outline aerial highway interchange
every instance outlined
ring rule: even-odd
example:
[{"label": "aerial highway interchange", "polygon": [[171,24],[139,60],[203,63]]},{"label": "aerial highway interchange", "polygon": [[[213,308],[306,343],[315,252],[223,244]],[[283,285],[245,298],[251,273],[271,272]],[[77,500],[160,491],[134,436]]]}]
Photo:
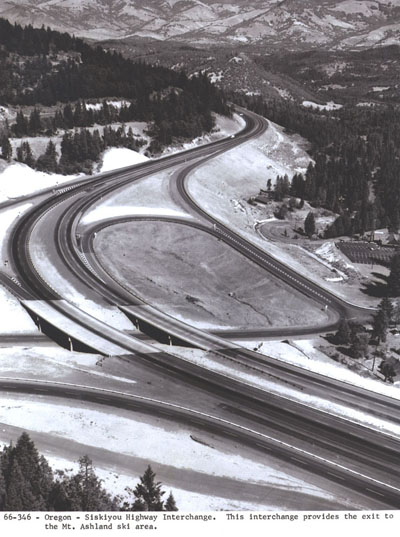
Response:
[{"label": "aerial highway interchange", "polygon": [[[363,496],[368,507],[385,508],[400,508],[399,468],[398,464],[399,440],[385,433],[258,388],[195,364],[171,352],[163,351],[132,333],[127,333],[96,319],[65,299],[62,290],[51,285],[35,260],[35,248],[40,240],[46,245],[49,264],[84,295],[100,305],[116,306],[142,330],[165,341],[195,347],[252,367],[260,373],[278,378],[305,393],[330,399],[361,409],[366,408],[377,417],[399,423],[399,401],[260,355],[233,342],[248,337],[286,337],[328,332],[336,328],[341,317],[366,320],[371,314],[371,310],[348,303],[300,274],[248,241],[239,232],[221,223],[216,216],[205,212],[189,194],[186,185],[189,174],[204,162],[262,134],[268,127],[268,121],[240,108],[247,126],[237,135],[184,152],[75,182],[66,188],[57,188],[23,200],[36,199],[33,207],[19,218],[12,230],[9,245],[9,267],[14,277],[2,275],[1,281],[20,301],[38,325],[49,328],[64,345],[105,355],[122,355],[133,362],[138,362],[178,384],[183,383],[205,394],[214,404],[214,412],[166,401],[80,385],[18,379],[1,379],[0,389],[8,392],[37,394],[74,399],[163,416],[173,421],[209,431],[279,458]],[[163,219],[199,229],[222,241],[326,310],[330,321],[315,327],[274,328],[248,331],[226,330],[205,331],[171,317],[122,285],[98,262],[93,245],[95,235],[108,226],[135,219],[150,220],[155,216],[134,216],[104,220],[88,226],[79,225],[84,213],[101,200],[138,180],[165,169],[172,169],[172,189],[192,219],[167,218]],[[22,200],[7,202],[10,206]]]}]

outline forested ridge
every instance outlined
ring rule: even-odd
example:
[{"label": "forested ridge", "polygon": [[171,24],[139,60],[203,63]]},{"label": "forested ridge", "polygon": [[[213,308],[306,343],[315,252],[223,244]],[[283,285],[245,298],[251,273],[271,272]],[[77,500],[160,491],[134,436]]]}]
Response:
[{"label": "forested ridge", "polygon": [[310,165],[304,177],[298,173],[293,179],[290,194],[309,201],[314,207],[323,207],[338,213],[339,217],[326,232],[327,237],[358,233],[362,234],[368,230],[387,227],[391,230],[397,232],[400,225],[400,108],[388,105],[375,108],[348,106],[333,112],[310,110],[290,101],[276,101],[266,102],[259,98],[240,97],[235,98],[239,103],[283,126],[290,132],[298,133],[311,142],[310,153],[316,163]]},{"label": "forested ridge", "polygon": [[119,510],[128,511],[176,511],[177,507],[172,493],[165,499],[161,483],[156,481],[156,475],[149,465],[134,488],[126,490],[129,498],[123,500],[119,497],[114,497],[106,491],[101,480],[96,474],[91,459],[86,455],[79,458],[79,469],[77,473],[71,475],[63,471],[53,471],[44,456],[40,455],[33,442],[27,433],[22,433],[15,445],[11,444],[4,447],[0,454],[0,511],[115,511]]},{"label": "forested ridge", "polygon": [[227,114],[231,113],[224,94],[201,73],[190,78],[182,71],[176,72],[167,68],[130,60],[115,52],[104,51],[100,46],[92,47],[82,40],[65,33],[59,33],[48,28],[36,29],[31,26],[12,25],[5,18],[0,21],[0,105],[54,105],[60,102],[68,103],[82,99],[102,99],[108,97],[124,98],[130,101],[125,121],[133,119],[152,123],[152,133],[156,141],[161,145],[170,143],[173,137],[193,138],[211,130],[214,124],[212,112]]}]

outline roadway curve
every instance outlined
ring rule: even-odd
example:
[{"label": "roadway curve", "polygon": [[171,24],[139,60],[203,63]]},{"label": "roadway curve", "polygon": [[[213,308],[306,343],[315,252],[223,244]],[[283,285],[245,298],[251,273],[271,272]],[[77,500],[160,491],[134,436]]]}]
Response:
[{"label": "roadway curve", "polygon": [[[249,420],[259,428],[265,427],[280,432],[282,427],[297,441],[302,441],[302,437],[312,438],[315,445],[331,454],[342,450],[344,457],[351,461],[350,466],[359,464],[360,460],[368,467],[368,462],[382,460],[379,472],[383,472],[388,484],[397,470],[396,462],[399,445],[397,440],[386,437],[376,432],[305,406],[300,406],[292,401],[268,394],[257,389],[204,369],[156,350],[148,345],[138,346],[138,342],[133,338],[128,342],[127,337],[122,345],[135,354],[135,359],[141,359],[162,372],[170,374],[180,381],[189,382],[216,397],[225,399],[229,408],[245,423]],[[207,147],[191,150],[190,154],[174,156],[90,180],[75,186],[71,192],[64,191],[39,205],[24,216],[13,233],[11,262],[24,289],[32,298],[51,300],[60,298],[47,284],[35,268],[30,257],[29,243],[31,233],[37,221],[65,203],[67,209],[63,211],[55,233],[55,239],[62,256],[75,255],[75,268],[81,280],[91,287],[96,276],[82,261],[77,252],[74,236],[71,232],[72,215],[76,210],[76,196],[79,202],[91,203],[97,198],[136,179],[177,164],[182,164],[188,159],[199,159],[198,164],[262,132],[267,126],[251,113],[247,128],[235,138],[211,144]],[[379,492],[383,502],[392,507],[400,507],[399,492],[387,485],[383,494]],[[104,282],[97,278],[97,290],[111,303],[115,303],[113,293],[105,289]],[[389,404],[396,406],[396,402],[387,402],[387,398],[375,396],[375,400],[388,409]],[[68,228],[67,244],[59,239]],[[99,189],[94,195],[90,188],[91,184]],[[229,235],[228,241],[236,240],[235,235]],[[302,371],[303,375],[310,378],[314,375]],[[106,398],[112,405],[112,398],[107,394]],[[70,260],[66,257],[66,268]],[[180,181],[183,185],[184,175]],[[373,490],[372,496],[377,497]],[[53,307],[59,307],[53,302]]]}]

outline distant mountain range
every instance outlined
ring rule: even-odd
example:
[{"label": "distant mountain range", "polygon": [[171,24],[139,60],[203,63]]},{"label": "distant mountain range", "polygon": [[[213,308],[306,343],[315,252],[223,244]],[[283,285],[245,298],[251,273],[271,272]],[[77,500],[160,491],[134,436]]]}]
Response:
[{"label": "distant mountain range", "polygon": [[37,26],[47,26],[97,40],[123,38],[131,36],[164,40],[170,39],[196,45],[214,45],[218,43],[257,44],[296,50],[315,46],[344,49],[396,44],[400,42],[400,0],[217,0],[0,0],[0,16],[15,22]]}]

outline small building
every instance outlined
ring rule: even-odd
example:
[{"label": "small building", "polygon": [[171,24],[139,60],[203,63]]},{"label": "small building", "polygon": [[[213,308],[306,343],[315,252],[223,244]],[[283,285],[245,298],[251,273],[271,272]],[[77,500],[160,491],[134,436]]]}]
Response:
[{"label": "small building", "polygon": [[266,195],[262,194],[263,195],[258,195],[255,197],[255,201],[262,204],[268,204],[270,202],[270,198]]}]

